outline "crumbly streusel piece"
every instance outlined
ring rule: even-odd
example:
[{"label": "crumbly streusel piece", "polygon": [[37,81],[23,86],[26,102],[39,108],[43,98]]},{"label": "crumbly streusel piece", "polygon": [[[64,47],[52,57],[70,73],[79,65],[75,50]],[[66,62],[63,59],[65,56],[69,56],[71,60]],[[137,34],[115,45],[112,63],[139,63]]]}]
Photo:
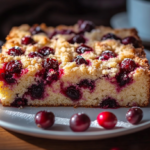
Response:
[{"label": "crumbly streusel piece", "polygon": [[148,61],[145,57],[143,47],[135,29],[119,29],[115,30],[105,27],[96,27],[91,21],[80,21],[75,26],[59,26],[55,28],[47,26],[43,24],[39,26],[37,25],[31,27],[27,25],[23,25],[12,29],[7,37],[7,41],[2,48],[2,54],[0,54],[0,98],[3,105],[8,106],[14,106],[18,107],[27,105],[40,106],[99,106],[103,108],[112,108],[120,106],[132,106],[136,105],[140,106],[144,106],[148,105],[149,99],[149,90],[150,82]]}]

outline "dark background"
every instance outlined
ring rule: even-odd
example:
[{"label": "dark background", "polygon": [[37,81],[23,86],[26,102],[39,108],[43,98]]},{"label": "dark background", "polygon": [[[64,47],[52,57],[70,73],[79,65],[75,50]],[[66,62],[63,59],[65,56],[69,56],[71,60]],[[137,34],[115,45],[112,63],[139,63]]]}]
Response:
[{"label": "dark background", "polygon": [[0,0],[0,40],[4,40],[6,36],[9,32],[10,30],[13,26],[18,26],[25,23],[32,25],[36,23],[45,23],[49,26],[56,26],[60,24],[64,24],[69,25],[75,24],[79,19],[84,19],[93,21],[96,25],[101,25],[110,26],[110,18],[115,14],[126,10],[126,6],[125,4],[126,0]]}]

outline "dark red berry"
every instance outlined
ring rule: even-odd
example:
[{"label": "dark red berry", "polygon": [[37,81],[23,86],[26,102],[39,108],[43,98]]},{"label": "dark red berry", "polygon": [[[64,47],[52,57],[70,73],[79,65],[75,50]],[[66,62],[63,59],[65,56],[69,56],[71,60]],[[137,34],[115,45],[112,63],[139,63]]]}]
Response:
[{"label": "dark red berry", "polygon": [[16,83],[16,79],[14,79],[12,74],[6,73],[4,74],[2,74],[2,78],[4,79],[6,83],[11,85],[12,84]]},{"label": "dark red berry", "polygon": [[113,113],[109,112],[102,112],[97,116],[97,120],[98,124],[106,129],[110,129],[114,128],[117,123],[117,118]]},{"label": "dark red berry", "polygon": [[40,26],[35,26],[31,28],[30,29],[30,33],[33,35],[41,33],[45,33],[41,28]]},{"label": "dark red berry", "polygon": [[119,106],[115,99],[109,97],[107,98],[101,101],[103,102],[100,103],[100,107],[103,108],[115,108],[119,107]]},{"label": "dark red berry", "polygon": [[126,114],[126,118],[128,121],[129,122],[132,124],[137,124],[142,120],[143,116],[143,111],[138,107],[134,107],[130,108]]},{"label": "dark red berry", "polygon": [[83,36],[83,35],[78,34],[76,35],[69,40],[67,41],[72,44],[76,43],[80,44],[81,43],[85,43],[86,41],[86,40]]},{"label": "dark red berry", "polygon": [[47,56],[51,54],[54,54],[54,49],[51,48],[47,46],[44,47],[38,50],[38,54],[39,53],[44,56]]},{"label": "dark red berry", "polygon": [[99,58],[99,60],[109,60],[107,59],[112,58],[116,57],[116,54],[114,52],[107,50],[105,52],[104,50]]},{"label": "dark red berry", "polygon": [[57,71],[52,70],[54,69],[50,69],[48,74],[46,80],[49,85],[54,81],[57,81],[59,78],[59,72]]},{"label": "dark red berry", "polygon": [[20,47],[16,46],[11,48],[8,50],[8,55],[15,56],[19,56],[25,53],[23,51]]},{"label": "dark red berry", "polygon": [[21,71],[22,67],[22,63],[21,62],[17,60],[13,60],[13,61],[8,62],[5,67],[6,74],[7,73],[11,74],[15,73],[19,74]]},{"label": "dark red berry", "polygon": [[95,24],[93,22],[86,20],[82,21],[84,20],[80,20],[78,21],[79,31],[80,33],[89,32],[93,30],[94,28],[95,30]]},{"label": "dark red berry", "polygon": [[78,114],[74,114],[70,119],[70,127],[72,131],[76,132],[80,132],[85,131],[89,128],[91,121],[90,119],[86,114],[82,113],[76,113]]},{"label": "dark red berry", "polygon": [[11,103],[11,106],[16,107],[18,107],[23,106],[21,107],[27,106],[27,99],[23,98],[16,98],[14,102]]},{"label": "dark red berry", "polygon": [[134,60],[129,58],[124,59],[121,63],[121,70],[127,73],[134,71],[137,66]]},{"label": "dark red berry", "polygon": [[56,59],[48,58],[44,60],[42,65],[43,65],[44,68],[48,70],[51,69],[58,70],[59,65],[58,67],[58,61]]},{"label": "dark red berry", "polygon": [[50,33],[49,37],[50,39],[54,37],[53,36],[57,35],[58,34],[66,35],[73,34],[75,32],[73,31],[68,29],[64,29],[62,30],[55,30],[54,32]]},{"label": "dark red berry", "polygon": [[44,94],[44,84],[43,83],[39,83],[37,84],[33,84],[29,89],[28,87],[28,92],[26,93],[32,97],[30,98],[34,100],[35,99],[39,99],[43,98]]},{"label": "dark red berry", "polygon": [[105,35],[101,38],[102,42],[103,40],[112,39],[121,41],[121,38],[112,33],[109,33]]},{"label": "dark red berry", "polygon": [[88,63],[82,56],[78,55],[79,56],[75,57],[73,61],[77,63],[75,64],[82,65],[80,64],[84,64],[88,65]]},{"label": "dark red berry", "polygon": [[128,76],[129,75],[123,72],[120,72],[117,76],[116,74],[116,79],[119,86],[122,87],[128,84],[132,83],[133,79],[132,78]]},{"label": "dark red berry", "polygon": [[91,80],[90,82],[88,79],[83,79],[85,80],[81,80],[79,84],[79,87],[86,88],[90,88],[88,89],[93,90],[95,86],[94,81]]},{"label": "dark red berry", "polygon": [[67,96],[74,101],[76,101],[80,99],[81,98],[81,94],[79,90],[79,89],[74,86],[71,86],[67,88],[65,92],[66,96]]},{"label": "dark red berry", "polygon": [[32,36],[26,36],[22,38],[21,41],[22,44],[25,45],[33,44],[34,42],[34,40],[30,37]]},{"label": "dark red berry", "polygon": [[131,36],[127,37],[123,39],[122,38],[122,42],[121,40],[122,44],[126,45],[129,44],[133,44],[134,47],[137,48],[139,47],[138,41],[135,37]]},{"label": "dark red berry", "polygon": [[86,52],[92,51],[94,50],[90,47],[84,44],[82,44],[76,48],[76,52],[79,54],[82,54]]},{"label": "dark red berry", "polygon": [[36,112],[35,118],[35,122],[38,127],[45,129],[49,128],[53,125],[55,121],[55,117],[53,113],[52,112],[40,111],[37,113]]},{"label": "dark red berry", "polygon": [[31,58],[38,57],[43,58],[43,55],[37,52],[32,52],[28,54],[28,57]]}]

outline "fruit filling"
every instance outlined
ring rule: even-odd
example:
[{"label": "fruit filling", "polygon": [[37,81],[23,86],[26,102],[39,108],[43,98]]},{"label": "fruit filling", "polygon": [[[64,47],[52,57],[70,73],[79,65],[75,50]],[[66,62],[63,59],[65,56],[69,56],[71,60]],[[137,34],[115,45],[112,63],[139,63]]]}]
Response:
[{"label": "fruit filling", "polygon": [[58,66],[58,61],[56,59],[48,58],[44,60],[42,64],[45,69],[47,70],[51,69],[58,70],[59,64]]},{"label": "fruit filling", "polygon": [[82,65],[80,64],[84,64],[88,65],[88,61],[85,60],[82,56],[78,55],[79,56],[75,57],[73,61],[77,63],[75,64]]},{"label": "fruit filling", "polygon": [[11,106],[14,107],[18,107],[23,106],[21,107],[27,106],[27,102],[28,100],[24,98],[17,98],[14,100],[15,101],[11,103]]},{"label": "fruit filling", "polygon": [[41,28],[40,26],[37,26],[30,28],[30,33],[33,35],[41,33],[45,33]]},{"label": "fruit filling", "polygon": [[54,56],[54,49],[51,48],[47,46],[44,47],[38,50],[38,54],[39,53],[44,56],[49,56],[47,55],[53,54]]},{"label": "fruit filling", "polygon": [[93,90],[95,87],[95,82],[91,80],[91,81],[87,79],[83,79],[85,80],[81,80],[78,85],[80,86],[78,87],[86,88],[90,88],[88,89]]},{"label": "fruit filling", "polygon": [[34,42],[34,40],[30,37],[32,36],[26,36],[22,38],[21,41],[22,44],[25,45],[33,44]]},{"label": "fruit filling", "polygon": [[101,38],[102,42],[103,40],[112,39],[121,41],[121,38],[112,33],[109,33],[105,35]]},{"label": "fruit filling", "polygon": [[32,52],[28,54],[28,57],[31,58],[38,57],[43,58],[43,55],[37,52]]},{"label": "fruit filling", "polygon": [[72,37],[72,38],[67,41],[72,44],[76,43],[80,44],[81,43],[85,43],[86,41],[86,39],[82,36],[84,35],[78,34]]}]

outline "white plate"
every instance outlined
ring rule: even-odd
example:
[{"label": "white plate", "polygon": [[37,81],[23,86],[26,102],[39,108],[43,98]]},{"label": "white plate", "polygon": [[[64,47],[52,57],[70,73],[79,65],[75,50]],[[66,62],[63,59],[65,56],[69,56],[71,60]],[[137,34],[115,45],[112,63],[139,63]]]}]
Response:
[{"label": "white plate", "polygon": [[[102,139],[107,138],[114,137],[131,133],[142,130],[146,128],[150,127],[150,104],[148,107],[142,108],[144,115],[143,119],[141,123],[137,125],[132,125],[127,122],[125,118],[126,113],[129,108],[108,109],[94,108],[85,108],[79,107],[81,108],[63,107],[26,107],[22,109],[15,108],[9,107],[4,107],[0,105],[0,126],[10,130],[28,135],[39,137],[54,139],[69,140],[83,140]],[[69,118],[74,114],[78,112],[85,112],[91,118],[92,122],[91,126],[87,131],[78,133],[72,132],[69,127]],[[55,123],[53,127],[47,130],[44,130],[37,127],[34,122],[34,115],[41,110],[46,110],[51,111],[55,114],[56,118],[56,119]],[[117,116],[118,120],[117,126],[114,129],[110,130],[106,130],[98,126],[96,120],[97,115],[103,111],[108,111],[112,112]],[[150,52],[146,50],[147,56],[147,57],[150,61]]]},{"label": "white plate", "polygon": [[[134,28],[134,27],[130,25],[128,18],[128,16],[126,12],[122,12],[122,13],[117,14],[112,17],[110,22],[113,28]],[[145,45],[150,45],[150,40],[149,36],[145,35],[140,32],[138,33],[140,37]]]}]

